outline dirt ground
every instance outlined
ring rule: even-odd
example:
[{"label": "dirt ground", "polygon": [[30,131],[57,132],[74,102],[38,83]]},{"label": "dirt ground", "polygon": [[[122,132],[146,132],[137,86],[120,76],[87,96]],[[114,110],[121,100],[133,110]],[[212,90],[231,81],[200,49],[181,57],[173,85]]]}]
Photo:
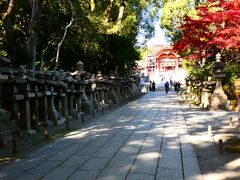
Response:
[{"label": "dirt ground", "polygon": [[[181,105],[186,123],[188,127],[189,134],[191,135],[191,142],[193,143],[203,177],[204,180],[226,180],[224,179],[239,180],[240,178],[240,152],[231,153],[226,151],[227,143],[227,139],[236,139],[240,142],[239,136],[240,134],[236,129],[237,123],[237,111],[215,111],[205,110],[195,106],[190,106],[181,101]],[[229,124],[229,119],[231,116],[233,118],[234,124],[232,127]],[[223,142],[223,146],[219,145],[219,141],[221,138]]]}]

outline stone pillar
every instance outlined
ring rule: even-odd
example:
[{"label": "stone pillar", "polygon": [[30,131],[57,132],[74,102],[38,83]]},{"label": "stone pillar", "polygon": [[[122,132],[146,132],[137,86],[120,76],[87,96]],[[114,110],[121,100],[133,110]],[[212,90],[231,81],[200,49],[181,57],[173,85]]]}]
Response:
[{"label": "stone pillar", "polygon": [[213,110],[217,110],[221,109],[226,110],[227,108],[227,97],[222,88],[221,80],[222,82],[222,80],[225,76],[223,72],[224,63],[221,60],[221,55],[219,52],[216,56],[216,62],[214,63],[214,67],[216,83],[215,89],[212,96],[211,97],[211,109]]},{"label": "stone pillar", "polygon": [[210,108],[210,102],[213,91],[215,87],[214,86],[216,82],[215,81],[211,81],[210,78],[208,81],[204,81],[203,83],[203,87],[201,97],[201,108]]},{"label": "stone pillar", "polygon": [[[87,96],[85,91],[86,91],[85,89],[86,85],[90,83],[89,81],[85,81],[85,83],[83,83],[83,88],[82,99],[81,103],[82,101],[82,111],[87,114],[89,114],[93,113],[93,107],[91,102],[90,102],[88,97]],[[87,92],[91,93],[90,91]]]},{"label": "stone pillar", "polygon": [[37,82],[33,82],[35,83],[32,83],[32,92],[36,93],[35,94],[35,98],[31,101],[32,110],[34,110],[30,113],[32,113],[32,120],[34,125],[36,129],[38,129],[40,120],[39,110],[40,108],[40,99],[42,98],[42,94],[43,93],[39,92],[39,90]]},{"label": "stone pillar", "polygon": [[30,100],[30,98],[34,98],[35,96],[36,95],[32,92],[31,91],[31,86],[27,79],[25,66],[21,65],[20,65],[19,69],[16,71],[15,72],[16,77],[15,78],[16,87],[18,92],[24,96],[24,100],[23,98],[20,102],[19,100],[19,111],[18,115],[19,117],[19,121],[20,129],[26,131],[30,134],[33,134],[37,132],[33,130],[32,131],[31,119]]},{"label": "stone pillar", "polygon": [[125,84],[125,82],[123,86],[122,86],[120,94],[122,95],[124,103],[127,103],[128,102],[128,98],[126,90],[127,88]]},{"label": "stone pillar", "polygon": [[10,111],[11,115],[11,119],[14,119],[15,121],[15,125],[14,125],[16,129],[20,129],[20,119],[19,102],[21,101],[25,98],[24,97],[21,93],[20,95],[19,92],[17,88],[16,81],[13,79],[9,79],[5,84],[4,82],[3,90],[3,94],[2,98],[3,104],[2,102],[3,107]]},{"label": "stone pillar", "polygon": [[53,123],[49,120],[48,111],[48,97],[51,96],[51,92],[49,90],[48,92],[47,85],[48,84],[43,84],[41,85],[43,89],[41,90],[42,94],[42,96],[40,100],[40,113],[39,111],[40,115],[40,122],[48,123],[46,124],[49,126],[53,125]]},{"label": "stone pillar", "polygon": [[115,89],[114,82],[110,80],[109,96],[109,98],[113,103],[114,104],[119,104],[119,100],[115,92],[115,91],[114,87]]},{"label": "stone pillar", "polygon": [[201,95],[203,87],[203,86],[200,80],[196,82],[195,85],[195,90],[194,88],[195,94],[195,100],[194,101],[196,105],[200,105],[201,103]]},{"label": "stone pillar", "polygon": [[[115,84],[115,88],[114,89],[116,94],[117,100],[117,104],[123,104],[124,102],[124,101],[121,91],[121,87],[122,85],[120,80],[118,80]],[[117,84],[118,83],[120,84]]]},{"label": "stone pillar", "polygon": [[100,108],[103,113],[104,109],[104,108],[106,104],[105,105],[104,93],[104,89],[103,82],[104,84],[104,79],[101,73],[101,71],[98,71],[98,74],[96,76],[96,88],[98,96],[98,103],[100,104]]},{"label": "stone pillar", "polygon": [[82,102],[81,102],[83,90],[82,88],[82,84],[80,80],[76,80],[76,82],[74,84],[76,92],[75,94],[76,96],[75,95],[76,103],[77,108],[76,106],[77,116],[78,121],[80,119],[82,119],[83,121],[84,113],[82,111]]},{"label": "stone pillar", "polygon": [[[1,132],[9,130],[7,129],[9,128],[5,126],[9,124],[7,123],[10,123],[10,112],[5,110],[4,108],[3,110],[2,97],[4,96],[2,90],[2,84],[3,84],[8,81],[8,76],[6,75],[1,75],[0,73],[0,118],[1,116],[0,121],[0,148],[3,147],[4,147],[4,141],[3,134],[5,134]],[[14,124],[11,128],[15,128]]]},{"label": "stone pillar", "polygon": [[49,122],[48,113],[48,108],[47,97],[51,95],[51,93],[48,89],[46,82],[46,77],[44,73],[40,71],[39,71],[35,73],[35,75],[37,79],[38,93],[36,94],[40,93],[41,95],[40,94],[38,98],[39,108],[39,123],[41,124],[45,123],[49,126],[53,125],[53,124],[50,120]]},{"label": "stone pillar", "polygon": [[8,75],[4,75],[0,74],[0,108],[4,107],[3,106],[2,102],[3,92],[2,85],[6,83],[7,83],[8,79]]},{"label": "stone pillar", "polygon": [[115,90],[117,83],[116,84],[117,79],[116,78],[113,74],[113,71],[110,71],[109,79],[108,80],[109,96],[108,95],[109,101],[113,104],[119,104],[119,99],[117,95]]},{"label": "stone pillar", "polygon": [[56,88],[60,86],[60,85],[56,80],[56,82],[54,81],[55,79],[54,73],[49,73],[48,79],[47,83],[49,91],[51,92],[51,96],[48,97],[48,112],[49,118],[54,124],[58,125],[63,124],[66,120],[57,110],[55,106],[55,99],[57,96],[57,91],[55,91]]},{"label": "stone pillar", "polygon": [[64,91],[65,92],[65,96],[63,98],[63,115],[65,118],[69,118],[70,119],[68,112],[68,102],[67,104],[68,100],[67,97],[67,93],[68,92]]},{"label": "stone pillar", "polygon": [[112,103],[109,101],[109,89],[108,82],[109,81],[105,80],[103,85],[104,87],[103,92],[104,90],[104,100],[107,107],[108,105],[108,109],[112,109],[111,108]]},{"label": "stone pillar", "polygon": [[[99,110],[101,109],[101,105],[100,105],[98,100],[99,98],[99,91],[97,91],[96,87],[94,90],[93,89],[91,94],[92,94],[91,98],[92,97],[91,101],[93,105],[94,109]],[[98,99],[97,97],[98,95]]]},{"label": "stone pillar", "polygon": [[[81,108],[82,112],[87,113],[85,114],[90,114],[90,113],[94,114],[92,103],[89,100],[88,96],[86,94],[87,92],[91,100],[92,98],[91,86],[90,88],[91,83],[89,79],[91,77],[87,77],[88,75],[85,70],[84,72],[83,66],[84,67],[82,62],[80,61],[78,61],[76,65],[78,70],[70,74],[76,78],[74,79],[80,79],[81,81],[82,86],[81,101]],[[87,88],[87,89],[84,88],[88,87]]]},{"label": "stone pillar", "polygon": [[76,118],[76,110],[74,108],[74,95],[75,93],[74,86],[73,82],[69,82],[69,88],[67,96],[69,97],[67,97],[68,101],[68,112],[70,116]]},{"label": "stone pillar", "polygon": [[90,82],[88,87],[87,88],[87,89],[91,94],[90,98],[91,96],[90,100],[93,106],[93,109],[98,110],[102,109],[101,108],[100,104],[99,103],[97,98],[98,94],[98,88],[97,86],[95,74],[92,74],[90,79],[89,80]]},{"label": "stone pillar", "polygon": [[57,98],[56,102],[57,104],[57,108],[56,108],[58,112],[59,114],[60,112],[60,115],[65,117],[63,111],[63,102],[66,95],[63,90],[63,87],[64,85],[60,80],[59,84],[60,85],[55,87],[56,89],[57,95],[56,99]]},{"label": "stone pillar", "polygon": [[240,79],[236,79],[234,82],[235,90],[235,94],[237,95],[238,101],[238,127],[240,124]]}]

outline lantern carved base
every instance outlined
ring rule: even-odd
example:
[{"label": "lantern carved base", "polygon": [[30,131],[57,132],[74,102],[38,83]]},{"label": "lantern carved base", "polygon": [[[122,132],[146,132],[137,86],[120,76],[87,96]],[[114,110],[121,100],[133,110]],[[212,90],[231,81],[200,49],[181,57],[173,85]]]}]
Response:
[{"label": "lantern carved base", "polygon": [[223,110],[227,110],[227,96],[224,94],[213,94],[211,98],[211,108],[209,109],[214,110],[221,110],[219,109]]},{"label": "lantern carved base", "polygon": [[214,91],[211,97],[211,105],[210,109],[213,110],[227,110],[227,99],[228,99],[226,94],[224,92],[222,88],[221,82],[222,81],[218,79],[216,83],[216,86]]},{"label": "lantern carved base", "polygon": [[240,122],[240,79],[236,79],[234,82],[235,90],[235,94],[237,95],[238,101],[238,122]]}]

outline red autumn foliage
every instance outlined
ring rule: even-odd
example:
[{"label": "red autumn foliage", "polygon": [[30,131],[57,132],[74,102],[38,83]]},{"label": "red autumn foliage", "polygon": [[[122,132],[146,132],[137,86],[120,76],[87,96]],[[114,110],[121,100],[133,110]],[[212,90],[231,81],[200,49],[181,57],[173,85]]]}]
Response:
[{"label": "red autumn foliage", "polygon": [[188,50],[195,51],[200,51],[212,48],[214,47],[218,49],[222,49],[226,50],[231,49],[240,50],[240,0],[231,0],[227,1],[223,0],[209,0],[204,5],[197,8],[198,12],[198,19],[193,19],[189,17],[185,17],[185,23],[180,28],[183,34],[180,40],[174,44],[174,49],[180,52],[184,52]]}]

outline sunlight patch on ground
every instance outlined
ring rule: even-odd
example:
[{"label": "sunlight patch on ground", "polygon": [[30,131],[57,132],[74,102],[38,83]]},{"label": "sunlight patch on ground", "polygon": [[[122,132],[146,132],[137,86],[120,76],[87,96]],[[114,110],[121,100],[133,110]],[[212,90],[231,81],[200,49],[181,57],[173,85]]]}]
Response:
[{"label": "sunlight patch on ground", "polygon": [[128,145],[141,145],[142,144],[142,140],[134,140],[136,141],[131,140],[133,141],[129,141],[125,144]]},{"label": "sunlight patch on ground", "polygon": [[137,156],[137,159],[140,160],[149,160],[158,158],[160,154],[157,152],[148,152],[146,153],[142,153]]},{"label": "sunlight patch on ground", "polygon": [[89,132],[83,132],[75,134],[74,132],[72,133],[67,134],[67,136],[63,138],[68,139],[79,138],[83,138],[87,136],[88,134],[89,136]]},{"label": "sunlight patch on ground", "polygon": [[220,172],[210,173],[203,175],[203,179],[206,180],[225,180],[233,178],[240,178],[240,173],[233,172],[229,171],[224,171]]},{"label": "sunlight patch on ground", "polygon": [[240,158],[237,159],[232,161],[226,164],[225,167],[230,170],[232,170],[236,169],[240,167]]}]

